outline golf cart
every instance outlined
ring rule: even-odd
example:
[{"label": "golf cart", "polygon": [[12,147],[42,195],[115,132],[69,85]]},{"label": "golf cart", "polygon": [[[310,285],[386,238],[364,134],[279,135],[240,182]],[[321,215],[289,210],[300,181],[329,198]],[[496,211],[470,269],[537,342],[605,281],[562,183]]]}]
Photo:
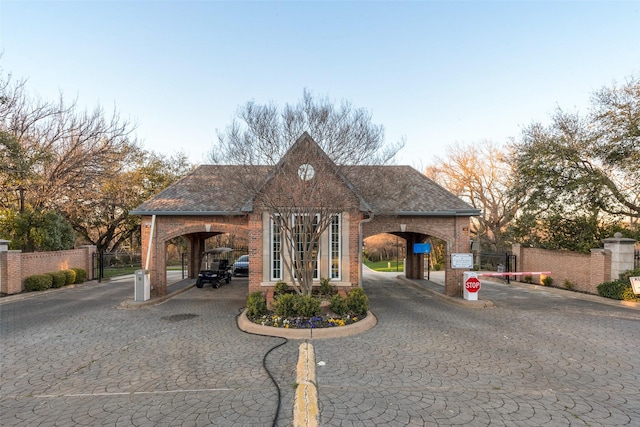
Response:
[{"label": "golf cart", "polygon": [[211,283],[213,287],[218,288],[224,283],[230,283],[231,279],[231,274],[229,260],[223,257],[223,255],[234,250],[230,248],[217,248],[215,249],[204,252],[198,277],[196,284],[197,288],[202,288],[205,283]]}]

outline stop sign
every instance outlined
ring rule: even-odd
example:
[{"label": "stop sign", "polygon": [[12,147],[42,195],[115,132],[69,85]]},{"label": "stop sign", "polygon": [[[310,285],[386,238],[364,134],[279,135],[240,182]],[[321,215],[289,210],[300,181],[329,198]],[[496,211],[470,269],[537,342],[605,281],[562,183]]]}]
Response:
[{"label": "stop sign", "polygon": [[481,286],[481,284],[479,280],[475,277],[469,277],[465,282],[465,289],[469,292],[470,292],[474,293],[479,291]]}]

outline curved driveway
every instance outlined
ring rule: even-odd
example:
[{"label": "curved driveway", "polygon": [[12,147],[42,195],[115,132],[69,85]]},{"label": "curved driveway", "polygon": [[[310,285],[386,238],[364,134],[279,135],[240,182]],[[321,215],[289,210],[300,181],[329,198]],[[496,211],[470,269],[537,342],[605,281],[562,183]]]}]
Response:
[{"label": "curved driveway", "polygon": [[[365,278],[365,288],[379,322],[376,328],[354,337],[315,341],[317,372],[321,426],[479,425],[537,426],[546,425],[634,425],[640,417],[640,311],[576,299],[545,290],[523,289],[484,281],[480,296],[494,301],[495,309],[473,309],[447,302],[413,285],[384,274],[372,274]],[[132,284],[123,282],[95,284],[30,297],[21,301],[0,300],[0,425],[7,426],[227,426],[271,425],[277,402],[277,392],[262,367],[262,356],[283,339],[248,335],[237,330],[234,317],[246,298],[246,281],[236,280],[220,289],[194,288],[162,304],[138,310],[116,310],[115,305],[132,295]],[[283,390],[279,426],[291,425],[298,342],[290,342],[270,353],[266,363]]]}]

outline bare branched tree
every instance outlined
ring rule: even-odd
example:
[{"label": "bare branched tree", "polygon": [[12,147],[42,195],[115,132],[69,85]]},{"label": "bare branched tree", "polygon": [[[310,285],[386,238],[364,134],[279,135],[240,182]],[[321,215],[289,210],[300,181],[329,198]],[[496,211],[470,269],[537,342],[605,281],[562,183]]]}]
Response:
[{"label": "bare branched tree", "polygon": [[508,159],[508,152],[491,141],[484,141],[479,144],[465,146],[455,144],[448,147],[446,159],[436,158],[435,164],[426,168],[426,175],[474,207],[482,211],[481,215],[472,219],[472,230],[488,250],[499,250],[504,248],[503,233],[518,211],[519,203],[517,196],[509,194],[508,189],[513,176],[512,166]]},{"label": "bare branched tree", "polygon": [[55,102],[49,102],[27,95],[24,80],[16,81],[0,72],[0,208],[9,212],[23,213],[26,209],[41,211],[53,211],[61,213],[85,242],[94,244],[102,251],[114,250],[139,229],[139,218],[129,216],[128,211],[168,185],[190,168],[183,153],[167,158],[140,150],[133,135],[134,126],[128,121],[122,119],[116,111],[108,115],[99,106],[91,111],[80,111],[75,102],[66,105],[62,96]]},{"label": "bare branched tree", "polygon": [[[370,113],[345,101],[341,102],[339,107],[326,98],[315,98],[305,90],[301,101],[295,105],[286,105],[281,109],[276,104],[261,105],[251,101],[238,110],[238,118],[225,130],[218,133],[218,140],[213,146],[209,156],[212,163],[241,165],[242,172],[230,178],[236,191],[245,191],[253,207],[268,212],[280,238],[284,267],[295,274],[294,288],[300,293],[310,294],[315,270],[317,266],[318,247],[322,234],[335,223],[335,218],[351,206],[360,202],[359,193],[362,189],[354,188],[346,177],[354,166],[388,164],[403,145],[403,141],[388,146],[384,144],[384,131],[382,126],[372,124]],[[370,186],[384,187],[384,183],[363,179]],[[310,138],[300,138],[306,132]]]},{"label": "bare branched tree", "polygon": [[12,82],[10,76],[0,76],[0,129],[12,142],[2,147],[2,174],[7,186],[4,191],[2,201],[8,205],[18,204],[21,211],[27,203],[34,208],[60,209],[63,204],[73,202],[76,195],[98,178],[114,171],[113,165],[121,162],[137,145],[132,138],[133,126],[115,112],[108,117],[99,106],[91,112],[78,113],[75,102],[66,105],[62,97],[56,102],[48,102],[28,96],[24,89],[25,81]]}]

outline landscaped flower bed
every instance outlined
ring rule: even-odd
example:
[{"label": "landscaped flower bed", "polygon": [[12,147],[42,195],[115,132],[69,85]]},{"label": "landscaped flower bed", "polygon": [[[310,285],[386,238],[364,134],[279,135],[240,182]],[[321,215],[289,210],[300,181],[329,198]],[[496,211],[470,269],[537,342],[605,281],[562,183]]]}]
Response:
[{"label": "landscaped flower bed", "polygon": [[249,321],[258,325],[289,329],[310,329],[339,327],[354,324],[367,316],[368,308],[368,299],[361,288],[354,288],[344,297],[333,287],[329,285],[327,281],[323,281],[320,292],[314,295],[302,295],[294,292],[283,282],[276,283],[273,301],[273,310],[268,310],[265,296],[259,290],[248,295],[246,316]]},{"label": "landscaped flower bed", "polygon": [[353,324],[366,317],[366,314],[362,316],[357,316],[345,315],[341,316],[333,315],[322,315],[310,317],[284,317],[273,314],[268,314],[258,317],[248,317],[250,321],[259,325],[290,329],[302,329],[323,328],[338,327]]}]

